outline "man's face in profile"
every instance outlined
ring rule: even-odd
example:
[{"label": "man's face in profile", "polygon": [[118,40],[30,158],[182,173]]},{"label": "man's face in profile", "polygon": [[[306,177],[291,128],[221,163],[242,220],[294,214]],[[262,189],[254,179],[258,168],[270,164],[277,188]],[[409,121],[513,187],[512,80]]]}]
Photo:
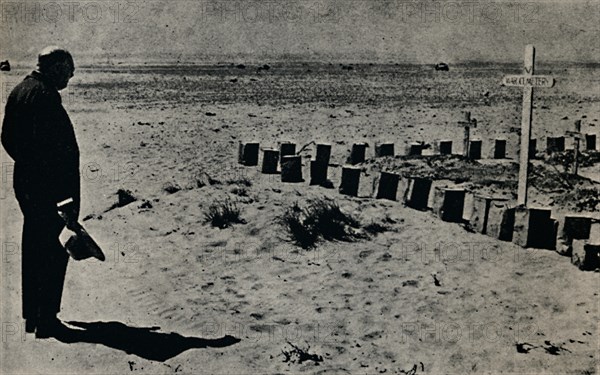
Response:
[{"label": "man's face in profile", "polygon": [[67,59],[64,61],[56,65],[54,73],[55,83],[57,90],[61,90],[67,87],[69,81],[74,75],[74,63],[72,59]]}]

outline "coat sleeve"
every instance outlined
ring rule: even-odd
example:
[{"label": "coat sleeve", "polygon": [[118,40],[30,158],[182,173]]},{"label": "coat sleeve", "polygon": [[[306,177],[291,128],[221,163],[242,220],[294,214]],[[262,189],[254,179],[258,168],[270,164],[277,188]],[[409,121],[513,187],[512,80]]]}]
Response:
[{"label": "coat sleeve", "polygon": [[52,198],[57,202],[69,198],[73,198],[78,208],[79,204],[79,195],[80,191],[79,182],[79,153],[72,125],[61,103],[57,92],[39,97],[37,105],[40,109],[34,117],[32,133],[32,142],[41,152],[35,153],[36,164],[40,166],[43,179],[47,181],[53,193]]},{"label": "coat sleeve", "polygon": [[1,138],[1,142],[8,155],[15,161],[19,160],[22,153],[20,150],[23,143],[23,128],[19,128],[18,104],[13,95],[9,95],[5,109],[5,115],[3,119]]}]

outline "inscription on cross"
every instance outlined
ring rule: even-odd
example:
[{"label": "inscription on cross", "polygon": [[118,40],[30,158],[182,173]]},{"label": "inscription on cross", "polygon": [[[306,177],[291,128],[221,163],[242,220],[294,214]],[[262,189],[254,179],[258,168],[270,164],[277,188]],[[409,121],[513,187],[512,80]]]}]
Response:
[{"label": "inscription on cross", "polygon": [[535,49],[533,45],[527,45],[525,49],[524,64],[524,74],[520,76],[510,75],[504,77],[502,81],[503,85],[508,86],[512,86],[523,87],[523,96],[520,143],[520,162],[518,186],[518,205],[527,206],[528,180],[529,154],[529,147],[531,131],[532,117],[532,109],[533,87],[552,87],[554,84],[554,78],[547,76],[534,76],[535,54]]}]

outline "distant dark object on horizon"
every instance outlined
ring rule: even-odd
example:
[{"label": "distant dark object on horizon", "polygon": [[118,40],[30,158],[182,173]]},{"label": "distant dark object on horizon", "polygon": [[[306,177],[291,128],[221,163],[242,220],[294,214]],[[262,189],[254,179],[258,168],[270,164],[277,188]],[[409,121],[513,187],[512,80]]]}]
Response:
[{"label": "distant dark object on horizon", "polygon": [[257,71],[265,70],[266,71],[270,69],[270,66],[266,64],[265,63],[262,67],[258,67]]},{"label": "distant dark object on horizon", "polygon": [[238,64],[236,67],[239,69],[244,69],[247,67],[243,64]]},{"label": "distant dark object on horizon", "polygon": [[449,67],[448,64],[444,63],[438,63],[437,65],[436,63],[435,70],[438,71],[449,71]]},{"label": "distant dark object on horizon", "polygon": [[10,71],[11,69],[10,64],[8,60],[6,60],[1,62],[0,63],[0,71]]}]

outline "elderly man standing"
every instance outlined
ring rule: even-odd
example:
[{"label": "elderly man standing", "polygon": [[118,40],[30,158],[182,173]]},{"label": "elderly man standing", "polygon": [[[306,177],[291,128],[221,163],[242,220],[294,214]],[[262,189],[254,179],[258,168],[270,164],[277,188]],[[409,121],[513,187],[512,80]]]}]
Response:
[{"label": "elderly man standing", "polygon": [[72,124],[61,102],[59,91],[65,88],[74,72],[74,63],[70,52],[57,47],[47,47],[38,55],[38,69],[34,71],[15,87],[8,98],[2,128],[1,140],[4,147],[14,161],[14,191],[24,217],[22,237],[22,299],[23,315],[27,332],[35,332],[37,338],[57,337],[68,330],[57,318],[60,306],[68,256],[58,238],[66,223],[57,210],[57,203],[70,198],[74,201],[63,214],[67,219],[67,227],[78,220],[80,201],[79,151]]}]

